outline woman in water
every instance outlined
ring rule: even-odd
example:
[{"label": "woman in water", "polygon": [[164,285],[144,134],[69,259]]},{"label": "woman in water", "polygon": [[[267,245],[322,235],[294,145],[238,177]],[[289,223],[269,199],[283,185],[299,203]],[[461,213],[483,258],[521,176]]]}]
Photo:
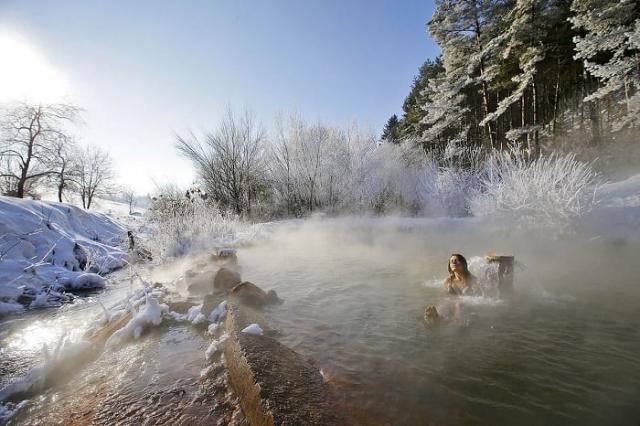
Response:
[{"label": "woman in water", "polygon": [[[448,263],[448,269],[449,275],[444,282],[444,288],[450,294],[458,296],[463,295],[471,295],[473,292],[476,278],[469,272],[467,262],[464,256],[458,253],[455,253],[450,256]],[[425,308],[424,318],[429,324],[433,324],[439,322],[441,318],[437,309],[433,304]],[[453,307],[453,318],[459,322],[463,322],[462,306],[460,302],[456,302]]]},{"label": "woman in water", "polygon": [[473,293],[476,278],[469,272],[467,262],[464,256],[458,253],[455,253],[450,256],[448,263],[448,269],[449,275],[444,282],[444,288],[449,294],[458,295],[468,295]]}]

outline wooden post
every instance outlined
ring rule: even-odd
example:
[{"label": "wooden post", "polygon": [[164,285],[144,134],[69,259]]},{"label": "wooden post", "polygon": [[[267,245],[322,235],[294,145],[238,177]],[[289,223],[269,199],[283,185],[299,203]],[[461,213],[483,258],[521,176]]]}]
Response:
[{"label": "wooden post", "polygon": [[514,256],[497,255],[493,254],[489,254],[485,256],[485,260],[489,263],[497,262],[499,264],[498,275],[498,288],[500,292],[510,292],[513,290],[514,270],[514,264],[515,260]]}]

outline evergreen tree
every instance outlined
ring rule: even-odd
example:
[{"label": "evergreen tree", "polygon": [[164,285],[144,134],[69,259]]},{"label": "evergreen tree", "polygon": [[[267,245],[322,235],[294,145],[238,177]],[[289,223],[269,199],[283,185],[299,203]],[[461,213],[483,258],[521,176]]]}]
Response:
[{"label": "evergreen tree", "polygon": [[583,60],[586,71],[599,80],[600,86],[597,90],[585,97],[585,102],[594,102],[609,97],[617,104],[624,107],[614,112],[616,120],[613,124],[614,130],[627,126],[636,126],[640,124],[640,4],[634,0],[574,0],[570,8],[575,14],[570,20],[576,30],[583,31],[581,35],[574,37],[576,58]]},{"label": "evergreen tree", "polygon": [[405,99],[403,106],[403,115],[400,121],[401,131],[402,138],[420,138],[426,129],[423,119],[425,116],[425,111],[423,107],[429,100],[429,95],[430,91],[428,89],[429,81],[435,78],[444,71],[440,55],[434,60],[428,60],[420,67],[418,75],[414,79],[409,95]]},{"label": "evergreen tree", "polygon": [[423,64],[403,105],[403,115],[400,121],[402,139],[419,139],[427,150],[441,149],[450,142],[466,145],[502,148],[515,141],[521,141],[534,158],[544,149],[553,149],[559,135],[570,135],[572,141],[598,142],[603,129],[616,131],[626,127],[640,126],[640,1],[629,0],[436,0],[436,8],[427,30],[443,51],[441,57]]},{"label": "evergreen tree", "polygon": [[400,129],[400,122],[396,114],[395,114],[390,117],[385,126],[382,133],[381,138],[384,141],[394,143],[399,143],[401,138]]},{"label": "evergreen tree", "polygon": [[[505,2],[490,0],[438,0],[433,18],[428,25],[429,33],[442,48],[446,82],[443,86],[450,92],[445,98],[456,99],[459,94],[464,98],[479,98],[482,110],[480,114],[474,109],[469,109],[470,115],[467,119],[477,128],[481,119],[493,110],[494,98],[490,90],[490,85],[497,72],[496,63],[496,51],[505,36],[500,30],[500,15]],[[470,135],[470,143],[484,144],[488,146],[496,146],[496,135],[495,127],[491,121],[484,122],[485,134],[478,132]],[[472,106],[477,99],[463,100],[462,102]]]}]

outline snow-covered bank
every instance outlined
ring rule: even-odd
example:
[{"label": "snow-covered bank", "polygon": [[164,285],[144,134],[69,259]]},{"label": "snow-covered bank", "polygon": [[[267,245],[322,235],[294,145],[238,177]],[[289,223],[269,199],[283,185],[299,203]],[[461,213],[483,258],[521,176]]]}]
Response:
[{"label": "snow-covered bank", "polygon": [[586,231],[590,232],[595,237],[620,242],[640,241],[640,173],[622,181],[605,184],[598,190],[598,206],[583,218],[583,225]]},{"label": "snow-covered bank", "polygon": [[70,299],[64,291],[104,287],[103,275],[124,265],[128,257],[125,241],[126,230],[104,214],[89,212],[70,204],[0,197],[0,314],[21,312],[27,307],[43,307],[57,304]]}]

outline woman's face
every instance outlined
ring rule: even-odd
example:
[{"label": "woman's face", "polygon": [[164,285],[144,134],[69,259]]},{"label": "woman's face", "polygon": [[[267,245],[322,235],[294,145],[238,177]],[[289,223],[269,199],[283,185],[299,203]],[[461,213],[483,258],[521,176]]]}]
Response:
[{"label": "woman's face", "polygon": [[463,267],[462,263],[458,257],[456,256],[452,256],[449,260],[449,264],[452,271],[456,271],[459,272],[463,271]]}]

